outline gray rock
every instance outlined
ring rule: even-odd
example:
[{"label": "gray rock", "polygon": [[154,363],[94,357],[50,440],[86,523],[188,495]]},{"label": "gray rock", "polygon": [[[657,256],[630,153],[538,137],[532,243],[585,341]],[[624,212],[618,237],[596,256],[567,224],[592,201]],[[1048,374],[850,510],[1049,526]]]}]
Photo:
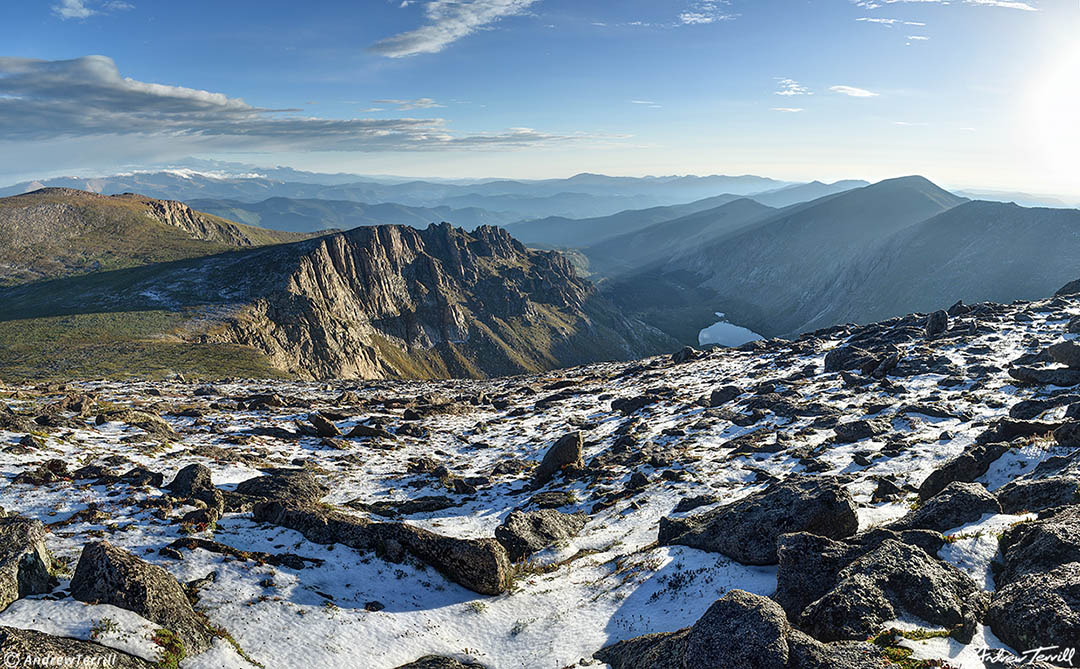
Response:
[{"label": "gray rock", "polygon": [[988,598],[968,576],[957,568],[932,557],[920,548],[888,539],[873,551],[857,559],[838,574],[836,584],[828,593],[808,606],[802,613],[799,626],[821,641],[863,640],[879,632],[885,622],[906,616],[913,616],[932,624],[955,630],[954,635],[963,642],[969,642],[988,603]]},{"label": "gray rock", "polygon": [[585,513],[567,514],[551,509],[543,509],[529,512],[513,511],[495,531],[495,538],[506,550],[510,560],[516,562],[561,540],[567,539],[579,533],[585,526],[589,518]]},{"label": "gray rock", "polygon": [[824,644],[790,627],[782,609],[769,599],[740,590],[732,590],[715,602],[693,626],[674,632],[648,635],[616,643],[594,654],[595,658],[617,669],[873,669],[883,666],[881,650],[867,643],[846,643]]},{"label": "gray rock", "polygon": [[1048,511],[1046,517],[1012,526],[1003,533],[999,545],[1002,556],[1002,562],[995,575],[995,582],[1000,586],[1023,580],[1034,574],[1048,572],[1062,564],[1080,561],[1080,506],[1070,506]]},{"label": "gray rock", "polygon": [[200,616],[193,609],[183,588],[172,575],[161,567],[145,562],[128,552],[102,541],[88,544],[84,547],[70,585],[72,598],[83,602],[109,604],[132,611],[153,622],[174,632],[182,641],[190,654],[196,654],[208,649],[215,635]]},{"label": "gray rock", "polygon": [[884,419],[873,419],[869,420],[858,420],[834,425],[837,443],[849,443],[885,434],[891,430],[891,423]]},{"label": "gray rock", "polygon": [[1061,446],[1072,448],[1080,448],[1080,421],[1073,420],[1066,423],[1053,432],[1055,441]]},{"label": "gray rock", "polygon": [[931,473],[919,487],[919,498],[924,501],[938,494],[951,482],[973,482],[988,471],[990,465],[1003,455],[1008,449],[1008,445],[1003,443],[991,443],[989,444],[975,444],[966,449],[963,453]]},{"label": "gray rock", "polygon": [[1028,512],[1036,512],[1058,506],[1080,502],[1080,479],[1073,477],[1050,477],[1043,479],[1020,479],[1012,481],[999,489],[996,495],[1004,513],[1017,514]]},{"label": "gray rock", "polygon": [[662,545],[682,545],[723,554],[744,564],[764,565],[777,564],[777,539],[783,534],[795,532],[810,532],[833,538],[851,536],[857,531],[858,521],[853,500],[835,478],[824,476],[792,476],[748,497],[697,516],[684,519],[661,518],[658,541]]},{"label": "gray rock", "polygon": [[693,360],[697,358],[699,354],[697,350],[690,346],[686,346],[670,356],[672,363],[677,364],[685,363]]},{"label": "gray rock", "polygon": [[308,422],[314,429],[317,436],[323,438],[330,438],[340,436],[341,432],[334,423],[318,413],[312,413],[308,415]]},{"label": "gray rock", "polygon": [[934,336],[946,332],[949,325],[949,313],[943,310],[939,310],[929,315],[925,323],[925,332],[927,336]]},{"label": "gray rock", "polygon": [[17,516],[0,517],[0,610],[7,608],[11,603],[23,597],[50,592],[55,582],[52,576],[53,561],[45,544],[46,528],[40,521]]},{"label": "gray rock", "polygon": [[849,345],[836,348],[826,353],[824,364],[824,371],[828,373],[853,370],[862,368],[872,362],[876,362],[875,356],[870,352],[858,347]]},{"label": "gray rock", "polygon": [[212,471],[204,465],[196,463],[187,466],[180,470],[167,488],[170,492],[179,497],[189,498],[214,488],[212,480]]},{"label": "gray rock", "polygon": [[247,479],[236,486],[236,493],[250,497],[297,502],[317,502],[329,492],[328,488],[317,481],[310,471],[302,469],[280,469],[266,469],[267,475]]},{"label": "gray rock", "polygon": [[[7,658],[6,662],[19,662],[7,666],[104,667],[115,669],[153,669],[158,666],[131,655],[90,642],[55,636],[36,631],[0,626],[0,656]],[[32,663],[31,658],[42,658],[51,664]]]},{"label": "gray rock", "polygon": [[1017,366],[1009,369],[1009,375],[1020,382],[1035,385],[1053,385],[1063,387],[1069,387],[1080,385],[1080,370],[1064,368],[1037,368],[1025,366]]},{"label": "gray rock", "polygon": [[548,450],[535,471],[533,481],[535,485],[539,486],[551,480],[557,472],[568,466],[579,468],[584,468],[584,462],[582,458],[583,439],[581,432],[573,432],[562,437]]},{"label": "gray rock", "polygon": [[940,533],[927,530],[909,530],[898,533],[883,529],[875,529],[838,542],[809,532],[783,535],[778,542],[778,552],[777,589],[773,597],[787,613],[790,619],[798,620],[802,612],[809,604],[823,596],[836,585],[839,572],[857,559],[877,548],[887,539],[919,547],[933,556],[944,544],[944,539]]},{"label": "gray rock", "polygon": [[1049,346],[1047,351],[1051,359],[1072,369],[1080,369],[1080,345],[1072,341],[1065,341]]},{"label": "gray rock", "polygon": [[1056,567],[1047,572],[1028,574],[1021,580],[996,590],[986,616],[986,621],[995,635],[1011,647],[1021,652],[1030,649],[1046,647],[1080,648],[1080,562],[1073,561]]},{"label": "gray rock", "polygon": [[743,391],[738,387],[733,385],[727,385],[712,391],[709,401],[710,407],[718,407],[726,404],[742,394]]},{"label": "gray rock", "polygon": [[252,516],[256,521],[270,523],[298,531],[308,540],[321,544],[339,543],[360,550],[372,550],[392,561],[399,561],[409,554],[430,565],[453,581],[477,593],[492,595],[506,591],[510,583],[511,563],[504,548],[494,539],[456,539],[402,523],[374,522],[319,506],[267,501],[255,505]]},{"label": "gray rock", "polygon": [[995,496],[988,492],[980,483],[954,482],[949,484],[939,493],[925,502],[917,508],[887,527],[892,530],[897,531],[916,528],[930,529],[942,532],[978,520],[985,514],[1001,513],[1001,508]]}]

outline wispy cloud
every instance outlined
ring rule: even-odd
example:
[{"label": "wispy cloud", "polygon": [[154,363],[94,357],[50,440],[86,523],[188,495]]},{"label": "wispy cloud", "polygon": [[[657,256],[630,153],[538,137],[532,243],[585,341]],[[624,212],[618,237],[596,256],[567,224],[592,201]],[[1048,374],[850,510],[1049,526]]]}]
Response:
[{"label": "wispy cloud", "polygon": [[[369,48],[373,52],[390,58],[399,58],[441,51],[451,44],[504,18],[524,13],[528,8],[540,0],[429,0],[424,7],[425,24],[414,30],[401,33],[379,41]],[[403,3],[403,7],[412,3]]]},{"label": "wispy cloud", "polygon": [[927,25],[923,22],[917,22],[909,21],[893,18],[861,17],[856,19],[857,22],[866,22],[888,26],[899,25],[923,27]]},{"label": "wispy cloud", "polygon": [[122,11],[134,9],[134,4],[120,0],[108,0],[104,2],[95,2],[91,0],[61,0],[60,2],[51,6],[52,14],[64,20],[88,18],[95,15],[116,11]]},{"label": "wispy cloud", "polygon": [[913,35],[909,35],[906,39],[913,41],[928,41],[930,38],[926,36]]},{"label": "wispy cloud", "polygon": [[730,4],[729,0],[694,0],[687,9],[679,14],[679,23],[683,25],[695,25],[708,24],[737,18],[723,8]]},{"label": "wispy cloud", "polygon": [[793,79],[787,78],[776,78],[779,89],[774,94],[782,96],[791,96],[814,95],[809,89]]},{"label": "wispy cloud", "polygon": [[0,57],[0,142],[22,142],[114,136],[137,136],[181,146],[209,146],[247,150],[390,151],[465,149],[531,146],[589,139],[584,135],[551,135],[527,127],[462,136],[451,132],[443,119],[386,118],[329,119],[298,115],[299,109],[269,109],[252,106],[241,99],[210,91],[142,82],[121,76],[113,60],[104,56],[89,56],[72,60],[54,61]]},{"label": "wispy cloud", "polygon": [[[1039,11],[1033,0],[1028,1],[1010,0],[959,0],[963,4],[968,5],[1004,8],[1028,11]],[[952,4],[952,0],[851,0],[855,5],[867,9],[876,9],[883,6],[901,3],[921,3]]]},{"label": "wispy cloud", "polygon": [[[398,111],[404,111],[420,109],[445,108],[446,105],[440,104],[430,98],[419,98],[410,100],[400,99],[381,99],[372,101],[376,104],[396,106]],[[379,108],[373,108],[373,111],[379,111]]]},{"label": "wispy cloud", "polygon": [[923,122],[915,122],[897,121],[893,121],[894,125],[908,127],[925,127],[930,124]]},{"label": "wispy cloud", "polygon": [[804,108],[777,107],[773,107],[772,111],[787,113],[799,113],[804,111]]},{"label": "wispy cloud", "polygon": [[879,94],[865,89],[844,85],[830,86],[830,91],[852,97],[863,98],[877,97]]}]

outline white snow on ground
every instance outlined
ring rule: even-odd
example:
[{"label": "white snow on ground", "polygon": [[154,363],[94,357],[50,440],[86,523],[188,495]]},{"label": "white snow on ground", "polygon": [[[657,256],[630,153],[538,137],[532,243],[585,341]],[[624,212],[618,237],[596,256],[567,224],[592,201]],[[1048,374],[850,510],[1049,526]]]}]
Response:
[{"label": "white snow on ground", "polygon": [[[158,550],[184,535],[177,520],[186,507],[164,514],[145,502],[162,496],[158,489],[92,485],[89,481],[0,485],[0,507],[53,525],[46,543],[70,574],[86,541],[101,537],[165,568],[183,582],[217,573],[217,579],[199,591],[198,608],[232,635],[244,651],[267,667],[391,668],[434,652],[497,667],[561,669],[618,640],[690,626],[723,593],[735,587],[768,596],[776,589],[776,567],[751,567],[689,547],[656,547],[658,522],[682,499],[708,494],[717,500],[694,514],[762,489],[769,477],[805,471],[809,461],[850,479],[847,489],[859,505],[859,529],[882,526],[908,512],[912,493],[929,473],[964,450],[989,424],[1035,391],[1013,387],[1004,371],[955,387],[942,387],[940,373],[895,379],[909,391],[900,400],[874,386],[853,391],[835,374],[788,381],[794,371],[823,364],[821,349],[812,355],[716,350],[689,364],[673,365],[666,357],[625,364],[600,364],[533,377],[487,381],[307,383],[234,382],[216,386],[224,398],[267,392],[299,397],[313,409],[341,410],[334,398],[349,389],[365,400],[437,393],[452,397],[480,393],[509,398],[504,409],[485,404],[416,421],[431,434],[421,438],[332,440],[257,434],[254,428],[294,429],[309,409],[241,410],[192,395],[193,385],[176,383],[80,383],[104,401],[159,410],[182,437],[169,443],[132,441],[143,432],[118,422],[96,426],[89,416],[78,429],[61,428],[42,435],[46,448],[25,453],[15,446],[24,435],[0,431],[0,474],[6,481],[50,458],[62,458],[72,469],[95,462],[119,474],[137,465],[164,473],[166,483],[181,468],[196,461],[212,468],[215,484],[227,489],[271,466],[307,466],[331,488],[326,503],[401,501],[428,495],[450,496],[454,507],[406,516],[406,521],[456,538],[489,537],[512,509],[529,502],[528,473],[494,476],[473,495],[455,495],[430,476],[408,473],[410,459],[431,458],[462,477],[489,476],[496,465],[515,459],[537,462],[555,440],[573,429],[585,433],[585,461],[610,450],[627,418],[611,409],[611,400],[663,387],[674,389],[668,397],[640,412],[638,443],[675,456],[672,465],[639,462],[597,482],[557,480],[548,487],[570,493],[573,501],[561,510],[590,512],[590,522],[579,535],[535,556],[540,568],[523,574],[507,594],[487,598],[468,591],[419,563],[395,564],[349,547],[316,545],[292,530],[254,523],[248,514],[227,514],[216,530],[200,534],[241,550],[294,553],[325,562],[299,570],[224,557],[201,550],[183,550],[183,561],[163,557]],[[839,409],[841,423],[869,417],[892,420],[893,433],[849,444],[832,444],[832,429],[814,426],[814,416],[786,418],[767,412],[757,420],[702,402],[714,388],[732,382],[749,391],[766,380],[778,383],[776,392]],[[95,622],[106,616],[133,633],[125,643],[141,644],[146,631],[134,614],[74,602],[27,598],[0,614],[0,623],[86,638]],[[965,347],[987,346],[977,362],[1001,366],[1058,336],[1060,322],[1036,321],[935,349],[966,366]],[[949,532],[954,539],[938,554],[992,590],[989,565],[997,551],[997,532],[1024,517],[998,515]],[[1042,443],[1010,450],[981,480],[992,491],[1056,453]],[[966,649],[946,639],[920,642],[919,653],[968,664],[978,643],[999,644],[986,630]],[[252,666],[221,640],[211,651],[183,662],[184,669]],[[337,422],[344,433],[363,420],[381,417],[398,427],[402,413],[373,403]],[[64,391],[25,389],[0,396],[16,410],[59,399]],[[633,470],[646,474],[652,483],[641,493],[593,511],[605,494],[623,490]],[[972,420],[896,413],[901,402],[951,406]],[[780,452],[733,453],[729,440],[758,432]],[[580,391],[536,411],[537,401],[557,393],[542,387],[566,378]],[[871,499],[880,477],[888,477],[908,495],[882,502]],[[166,413],[172,407],[202,406],[204,418],[182,418]],[[97,503],[106,519],[66,521]],[[884,454],[896,439],[902,442],[897,455]],[[678,474],[677,480],[661,479],[661,471]],[[374,601],[386,608],[365,610]]]},{"label": "white snow on ground", "polygon": [[0,625],[22,629],[30,629],[57,636],[95,642],[150,661],[157,661],[161,655],[158,647],[150,640],[159,626],[126,609],[104,604],[92,605],[72,600],[53,601],[38,599],[22,599],[13,603],[0,614]]}]

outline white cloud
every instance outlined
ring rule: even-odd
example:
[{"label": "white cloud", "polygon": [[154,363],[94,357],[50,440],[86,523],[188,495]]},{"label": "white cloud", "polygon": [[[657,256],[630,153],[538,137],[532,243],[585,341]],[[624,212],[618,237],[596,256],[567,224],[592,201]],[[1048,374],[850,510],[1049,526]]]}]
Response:
[{"label": "white cloud", "polygon": [[890,26],[899,24],[902,25],[922,27],[927,25],[923,22],[904,21],[900,19],[890,18],[862,17],[856,19],[857,22],[866,22]]},{"label": "white cloud", "polygon": [[[445,108],[445,105],[441,104],[430,98],[420,98],[412,100],[394,99],[381,99],[372,101],[376,104],[395,105],[398,111],[403,111],[420,109],[441,108]],[[379,109],[373,109],[378,111]]]},{"label": "white cloud", "polygon": [[728,0],[696,0],[689,5],[687,9],[679,14],[678,21],[680,25],[698,25],[707,24],[734,19],[735,15],[726,12],[720,6],[730,4]]},{"label": "white cloud", "polygon": [[799,113],[804,111],[804,108],[774,107],[772,111],[787,113]]},{"label": "white cloud", "polygon": [[[1027,11],[1039,11],[1032,0],[1027,1],[1011,0],[960,0],[962,4],[980,6],[1006,8]],[[951,4],[951,0],[851,0],[855,5],[867,9],[877,9],[883,6],[901,3],[920,3]]]},{"label": "white cloud", "polygon": [[72,60],[56,61],[0,57],[0,142],[36,142],[63,139],[69,142],[83,138],[128,136],[142,138],[149,144],[246,150],[371,151],[398,151],[530,146],[588,139],[585,135],[552,135],[526,128],[462,136],[450,132],[443,119],[377,118],[329,119],[298,115],[299,109],[262,109],[221,93],[137,81],[121,76],[113,60],[104,56],[89,56]]},{"label": "white cloud", "polygon": [[928,123],[922,122],[912,122],[898,121],[894,121],[894,125],[908,127],[924,127],[928,126]]},{"label": "white cloud", "polygon": [[398,34],[379,41],[370,47],[373,52],[387,57],[398,58],[441,51],[451,44],[506,17],[522,14],[538,0],[429,0],[424,7],[426,24],[414,30]]},{"label": "white cloud", "polygon": [[781,96],[793,96],[810,95],[814,94],[809,89],[793,79],[787,78],[777,78],[776,80],[780,89],[774,93]]},{"label": "white cloud", "polygon": [[862,98],[877,97],[879,94],[865,89],[844,85],[830,86],[830,91],[852,97]]},{"label": "white cloud", "polygon": [[84,19],[94,15],[116,11],[124,11],[134,9],[134,5],[123,0],[107,0],[100,3],[100,10],[86,5],[89,1],[92,5],[95,0],[61,0],[60,2],[51,6],[52,13],[63,20],[74,19]]}]

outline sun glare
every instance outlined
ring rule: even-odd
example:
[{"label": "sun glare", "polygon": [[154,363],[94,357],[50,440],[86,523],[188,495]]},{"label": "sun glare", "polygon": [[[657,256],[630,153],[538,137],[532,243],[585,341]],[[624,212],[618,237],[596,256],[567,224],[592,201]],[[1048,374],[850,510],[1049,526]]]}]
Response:
[{"label": "sun glare", "polygon": [[1028,119],[1033,141],[1032,149],[1039,152],[1040,161],[1055,171],[1066,170],[1077,174],[1080,182],[1080,105],[1080,48],[1074,48],[1071,53],[1064,54],[1061,59],[1052,63],[1042,75],[1037,78],[1028,98]]}]

